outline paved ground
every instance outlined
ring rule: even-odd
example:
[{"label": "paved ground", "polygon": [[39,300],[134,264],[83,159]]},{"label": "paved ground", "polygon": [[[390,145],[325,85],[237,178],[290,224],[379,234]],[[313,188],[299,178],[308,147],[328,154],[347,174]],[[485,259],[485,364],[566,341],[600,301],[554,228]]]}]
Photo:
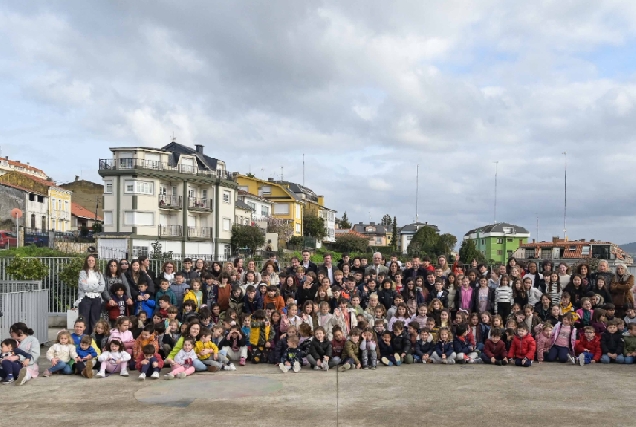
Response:
[{"label": "paved ground", "polygon": [[59,426],[80,425],[145,426],[166,424],[167,420],[180,425],[210,424],[217,426],[233,425],[268,426],[336,426],[338,421],[340,426],[407,426],[425,424],[443,426],[489,425],[544,426],[560,425],[613,426],[635,426],[636,408],[632,401],[636,366],[603,365],[583,367],[569,365],[541,364],[528,369],[512,367],[476,366],[414,365],[343,373],[303,370],[297,374],[283,374],[272,365],[250,365],[235,372],[198,374],[186,379],[169,381],[160,380],[139,382],[134,374],[129,379],[117,376],[89,380],[69,375],[34,379],[22,387],[0,386],[3,414],[0,425]]}]

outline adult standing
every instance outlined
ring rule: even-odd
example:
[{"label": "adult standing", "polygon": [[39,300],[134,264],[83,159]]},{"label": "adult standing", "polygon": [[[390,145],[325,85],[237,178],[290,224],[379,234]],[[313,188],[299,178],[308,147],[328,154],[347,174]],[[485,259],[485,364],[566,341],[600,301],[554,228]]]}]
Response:
[{"label": "adult standing", "polygon": [[129,267],[129,263],[127,259],[121,259],[119,264],[121,273],[125,274],[128,271]]},{"label": "adult standing", "polygon": [[209,272],[209,273],[213,278],[214,280],[218,281],[222,272],[222,268],[221,263],[214,261],[211,265]]},{"label": "adult standing", "polygon": [[207,272],[207,271],[204,260],[202,259],[197,259],[194,264],[194,269],[198,274],[201,279]]},{"label": "adult standing", "polygon": [[310,260],[310,252],[307,250],[303,250],[302,253],[302,261],[301,266],[305,269],[305,273],[312,272],[316,275],[318,273],[318,269],[317,265]]},{"label": "adult standing", "polygon": [[242,283],[246,283],[246,274],[250,272],[254,274],[255,280],[254,282],[258,284],[259,283],[261,282],[261,274],[256,271],[256,266],[255,261],[251,260],[249,260],[247,264],[247,268],[245,269],[244,270],[242,276],[241,274],[240,282]]},{"label": "adult standing", "polygon": [[181,272],[187,284],[189,285],[191,279],[199,277],[199,273],[193,268],[193,263],[191,258],[185,258],[183,261],[183,269]]},{"label": "adult standing", "polygon": [[528,271],[523,277],[523,279],[530,278],[532,282],[533,287],[539,289],[543,292],[545,292],[545,285],[543,281],[543,277],[538,271],[538,267],[535,261],[530,261],[528,264]]},{"label": "adult standing", "polygon": [[593,286],[594,290],[598,288],[596,282],[599,277],[603,277],[605,280],[605,289],[609,290],[615,276],[609,271],[609,264],[607,260],[600,260],[598,264],[596,273],[592,277]]},{"label": "adult standing", "polygon": [[100,318],[102,307],[102,300],[101,295],[105,289],[105,282],[102,273],[98,271],[96,264],[96,255],[90,254],[85,259],[83,267],[79,274],[78,283],[78,300],[75,302],[78,309],[78,314],[84,318],[86,326],[86,334],[91,334],[95,325]]},{"label": "adult standing", "polygon": [[153,283],[155,283],[157,278],[157,276],[155,272],[151,270],[150,269],[150,259],[146,256],[143,255],[138,257],[138,259],[140,263],[140,269],[146,273],[151,279]]},{"label": "adult standing", "polygon": [[241,278],[243,273],[244,272],[243,265],[244,262],[242,258],[239,257],[234,259],[234,269]]},{"label": "adult standing", "polygon": [[372,259],[374,264],[366,268],[365,273],[369,275],[375,272],[376,278],[381,273],[389,274],[389,269],[382,262],[382,254],[379,252],[375,252]]},{"label": "adult standing", "polygon": [[117,260],[113,259],[108,262],[104,275],[105,287],[102,293],[102,298],[106,303],[107,306],[114,306],[118,304],[112,300],[110,291],[113,285],[123,285],[126,290],[127,299],[126,304],[132,306],[133,304],[131,291],[125,276],[120,269]]},{"label": "adult standing", "polygon": [[610,290],[610,294],[613,302],[616,308],[616,317],[622,319],[625,315],[627,309],[634,306],[634,299],[631,290],[634,285],[634,277],[628,272],[625,264],[619,263],[616,267],[616,273],[611,283]]},{"label": "adult standing", "polygon": [[570,282],[571,278],[571,274],[568,274],[568,265],[563,262],[559,264],[558,271],[559,279],[562,286],[563,287],[567,286]]},{"label": "adult standing", "polygon": [[[27,327],[26,323],[14,323],[9,330],[10,336],[18,342],[18,348],[30,354],[32,359],[23,361],[23,365],[25,368],[25,374],[23,375],[21,370],[18,381],[15,384],[19,386],[24,385],[29,379],[38,377],[39,369],[37,362],[40,355],[40,344],[38,340],[34,335],[34,331]],[[8,358],[15,361],[19,360],[19,357],[14,355]]]},{"label": "adult standing", "polygon": [[446,277],[450,274],[451,270],[446,258],[444,255],[442,255],[438,257],[438,263],[437,267],[442,269],[442,276]]},{"label": "adult standing", "polygon": [[322,271],[325,276],[329,278],[331,284],[333,285],[334,281],[334,275],[337,267],[332,264],[332,254],[328,252],[323,255],[323,263],[318,270]]},{"label": "adult standing", "polygon": [[263,273],[268,275],[269,277],[269,285],[280,286],[280,279],[279,275],[275,272],[275,266],[272,261],[267,261],[267,262],[264,267],[263,272]]},{"label": "adult standing", "polygon": [[147,284],[147,290],[146,292],[154,296],[155,291],[154,288],[154,284],[149,277],[145,272],[141,270],[140,264],[138,260],[131,261],[129,272],[126,273],[126,278],[129,284],[133,301],[136,301],[139,294],[138,285],[143,282]]},{"label": "adult standing", "polygon": [[404,272],[403,279],[406,280],[410,278],[414,279],[419,276],[422,277],[426,277],[427,272],[425,268],[420,268],[420,260],[419,256],[412,256],[412,267],[405,269]]},{"label": "adult standing", "polygon": [[170,261],[166,261],[162,266],[162,271],[159,275],[155,283],[158,287],[161,280],[166,279],[171,285],[174,281],[176,272],[175,271],[174,263]]}]

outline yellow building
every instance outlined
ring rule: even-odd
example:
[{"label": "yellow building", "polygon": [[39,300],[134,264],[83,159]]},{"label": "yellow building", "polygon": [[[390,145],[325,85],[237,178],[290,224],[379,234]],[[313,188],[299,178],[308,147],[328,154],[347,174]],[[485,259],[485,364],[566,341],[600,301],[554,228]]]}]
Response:
[{"label": "yellow building", "polygon": [[273,207],[272,212],[272,216],[278,219],[291,221],[293,230],[293,236],[302,236],[303,227],[302,222],[304,207],[302,199],[295,194],[285,184],[274,181],[272,177],[266,181],[258,178],[244,175],[237,175],[236,179],[240,190],[262,197],[272,202]]},{"label": "yellow building", "polygon": [[72,192],[56,186],[50,186],[48,194],[49,196],[49,229],[62,232],[66,232],[71,231],[71,210]]}]

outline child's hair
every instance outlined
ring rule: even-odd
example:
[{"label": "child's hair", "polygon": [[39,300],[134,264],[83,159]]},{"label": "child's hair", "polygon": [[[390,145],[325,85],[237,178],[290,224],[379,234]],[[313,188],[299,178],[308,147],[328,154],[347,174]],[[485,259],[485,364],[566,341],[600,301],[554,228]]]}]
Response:
[{"label": "child's hair", "polygon": [[160,280],[160,287],[161,285],[161,284],[165,283],[169,283],[167,284],[171,283],[166,279],[164,278]]},{"label": "child's hair", "polygon": [[502,335],[502,330],[500,328],[496,328],[492,330],[491,331],[490,336],[493,337],[501,337]]},{"label": "child's hair", "polygon": [[523,322],[519,323],[517,323],[516,327],[517,329],[526,330],[527,332],[528,328],[527,325]]},{"label": "child's hair", "polygon": [[615,305],[612,303],[606,303],[604,306],[604,308],[606,311],[615,310]]},{"label": "child's hair", "polygon": [[428,334],[430,333],[430,329],[427,327],[425,327],[419,330],[419,332],[420,334],[424,332],[426,332]]},{"label": "child's hair", "polygon": [[196,310],[197,304],[194,300],[188,300],[184,301],[182,306],[185,308],[186,307],[190,307],[192,311]]},{"label": "child's hair", "polygon": [[79,318],[75,320],[74,325],[76,325],[80,323],[84,325],[85,327],[86,325],[86,323],[83,317],[79,316],[81,317],[77,317]]},{"label": "child's hair", "polygon": [[275,304],[272,302],[270,302],[266,304],[265,307],[266,310],[275,310]]},{"label": "child's hair", "polygon": [[124,346],[122,342],[116,339],[113,339],[108,345],[108,350],[111,351],[112,345],[116,345],[118,348],[118,350],[116,351],[120,352],[125,350]]},{"label": "child's hair", "polygon": [[291,337],[290,336],[287,340],[288,344],[298,345],[299,341],[299,338],[295,336]]},{"label": "child's hair", "polygon": [[97,327],[101,325],[104,332],[104,335],[107,336],[110,334],[110,328],[109,323],[105,320],[101,319],[97,321],[94,328],[94,332],[97,328]]},{"label": "child's hair", "polygon": [[441,338],[441,334],[444,332],[445,332],[449,335],[448,336],[450,340],[451,335],[450,331],[448,327],[442,327],[439,329],[438,336],[439,337]]},{"label": "child's hair", "polygon": [[170,303],[170,297],[168,295],[164,295],[159,298],[159,301],[164,301]]},{"label": "child's hair", "polygon": [[[355,327],[351,329],[349,334],[350,338],[352,336],[360,336],[361,334],[361,330],[356,327]],[[636,324],[632,324],[632,325],[636,325]]]},{"label": "child's hair", "polygon": [[184,343],[189,342],[194,346],[196,342],[195,338],[191,337],[187,337],[183,340],[183,344],[186,344]]},{"label": "child's hair", "polygon": [[154,355],[156,350],[154,346],[152,344],[148,344],[143,347],[142,350],[145,355]]},{"label": "child's hair", "polygon": [[166,326],[165,326],[164,322],[160,322],[162,323],[158,323],[155,327],[155,331],[157,334],[158,335],[164,334],[166,330]]},{"label": "child's hair", "polygon": [[606,311],[602,309],[596,309],[593,311],[592,318],[592,323],[600,323],[600,318],[602,317],[606,317]]},{"label": "child's hair", "polygon": [[2,345],[11,347],[12,351],[16,349],[18,345],[16,340],[14,339],[9,338],[4,340],[1,343]]},{"label": "child's hair", "polygon": [[124,285],[119,283],[118,284],[114,284],[111,288],[111,292],[112,294],[116,294],[116,292],[120,290],[124,291],[125,294],[126,290],[126,289]]},{"label": "child's hair", "polygon": [[206,306],[200,308],[199,313],[200,318],[203,319],[210,318],[211,316],[211,310]]},{"label": "child's hair", "polygon": [[171,305],[171,306],[167,308],[166,312],[168,313],[166,314],[178,314],[178,308],[175,306]]},{"label": "child's hair", "polygon": [[310,325],[306,323],[302,323],[298,328],[299,331],[299,335],[303,337],[310,337],[312,334],[312,329]]},{"label": "child's hair", "polygon": [[613,319],[609,321],[608,320],[607,327],[611,326],[615,326],[618,327],[619,323],[620,323],[618,319]]},{"label": "child's hair", "polygon": [[[587,326],[583,328],[585,333],[590,332],[595,333],[595,331],[594,327],[590,326]],[[636,324],[632,323],[634,324],[630,324],[630,329],[632,325],[633,326],[636,327]]]},{"label": "child's hair", "polygon": [[57,343],[60,343],[60,339],[62,336],[66,336],[68,339],[68,343],[73,343],[73,341],[70,334],[67,330],[61,330],[57,335]]},{"label": "child's hair", "polygon": [[335,332],[342,331],[342,328],[338,325],[334,325],[332,328],[332,334],[335,334]]},{"label": "child's hair", "polygon": [[534,306],[529,304],[526,304],[523,308],[525,309],[523,310],[528,309],[532,312],[534,312]]},{"label": "child's hair", "polygon": [[383,337],[388,335],[390,338],[392,334],[390,331],[386,330],[382,333],[382,335]]},{"label": "child's hair", "polygon": [[458,324],[456,327],[455,332],[455,334],[459,337],[463,335],[467,332],[467,328],[466,325],[462,324]]},{"label": "child's hair", "polygon": [[543,323],[543,328],[541,329],[552,329],[554,328],[553,324],[549,321],[547,321]]},{"label": "child's hair", "polygon": [[627,328],[629,330],[635,329],[636,327],[636,323],[630,323]]},{"label": "child's hair", "polygon": [[190,288],[192,288],[192,285],[195,283],[199,283],[197,284],[201,285],[201,281],[200,278],[195,278],[197,277],[190,279]]},{"label": "child's hair", "polygon": [[[252,319],[255,321],[261,321],[265,320],[266,316],[266,314],[264,310],[262,309],[257,309],[252,315]],[[226,318],[228,317],[227,315]]]},{"label": "child's hair", "polygon": [[563,316],[563,320],[567,319],[570,323],[573,323],[573,313],[569,312],[564,315]]},{"label": "child's hair", "polygon": [[404,322],[400,320],[398,321],[397,321],[393,324],[393,328],[394,330],[396,329],[403,330],[404,328]]},{"label": "child's hair", "polygon": [[151,334],[152,334],[155,332],[155,328],[154,324],[150,323],[148,323],[148,324],[144,326],[143,331],[148,332]]},{"label": "child's hair", "polygon": [[326,333],[325,329],[321,326],[318,326],[314,331],[314,336],[317,332],[322,331],[324,335],[325,333],[326,335]]},{"label": "child's hair", "polygon": [[80,344],[87,344],[90,346],[92,343],[92,339],[90,336],[86,335],[84,335],[80,340]]}]

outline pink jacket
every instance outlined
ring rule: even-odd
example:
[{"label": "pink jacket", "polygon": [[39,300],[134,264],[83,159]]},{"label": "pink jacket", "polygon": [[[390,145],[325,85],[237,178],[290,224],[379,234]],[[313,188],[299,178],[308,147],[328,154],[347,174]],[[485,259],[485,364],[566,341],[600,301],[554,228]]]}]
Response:
[{"label": "pink jacket", "polygon": [[536,335],[537,357],[537,361],[543,361],[544,357],[544,352],[548,352],[552,347],[553,341],[552,337],[547,337],[542,331]]},{"label": "pink jacket", "polygon": [[120,341],[125,344],[129,342],[134,342],[135,340],[134,339],[131,331],[121,332],[118,329],[114,328],[115,329],[111,329],[109,338],[108,340],[109,342],[115,339],[119,340]]},{"label": "pink jacket", "polygon": [[[571,353],[575,352],[574,351],[575,346],[577,337],[577,331],[576,329],[572,324],[571,329],[570,338],[570,342],[568,348]],[[559,334],[562,324],[561,322],[558,322],[555,326],[553,330],[552,341],[552,345],[554,344]]]}]

